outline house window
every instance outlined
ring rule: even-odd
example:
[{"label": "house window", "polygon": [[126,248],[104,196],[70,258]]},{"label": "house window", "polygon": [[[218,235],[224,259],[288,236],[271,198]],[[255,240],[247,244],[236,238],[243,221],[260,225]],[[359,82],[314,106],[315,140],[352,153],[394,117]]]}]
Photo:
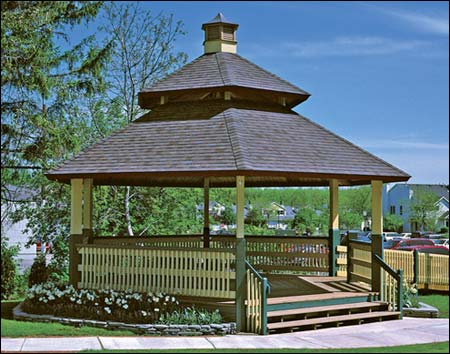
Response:
[{"label": "house window", "polygon": [[399,209],[400,207],[399,214],[402,215],[403,215],[403,207],[401,204],[400,206]]},{"label": "house window", "polygon": [[395,208],[396,210],[395,206],[390,206],[390,214],[395,214],[396,213]]}]

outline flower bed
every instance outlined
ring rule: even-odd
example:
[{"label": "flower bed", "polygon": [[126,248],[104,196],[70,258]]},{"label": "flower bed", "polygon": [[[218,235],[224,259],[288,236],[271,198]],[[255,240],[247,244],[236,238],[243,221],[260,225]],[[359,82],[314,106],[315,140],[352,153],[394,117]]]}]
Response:
[{"label": "flower bed", "polygon": [[188,307],[182,308],[174,296],[163,293],[134,293],[130,291],[96,290],[76,289],[72,286],[62,286],[49,282],[43,284],[35,285],[29,289],[26,299],[15,311],[14,315],[17,319],[37,321],[51,321],[75,325],[89,325],[106,328],[117,329],[134,329],[136,333],[161,334],[177,334],[181,333],[200,334],[218,334],[233,333],[235,329],[234,324],[222,324],[222,318],[218,310],[211,312]]}]

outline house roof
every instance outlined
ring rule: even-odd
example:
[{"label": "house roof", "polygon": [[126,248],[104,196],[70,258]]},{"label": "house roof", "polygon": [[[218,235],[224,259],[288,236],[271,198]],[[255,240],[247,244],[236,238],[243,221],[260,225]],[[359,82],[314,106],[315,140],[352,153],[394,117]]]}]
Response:
[{"label": "house roof", "polygon": [[275,92],[284,93],[297,96],[294,105],[306,100],[310,94],[285,80],[265,70],[237,54],[225,52],[217,52],[219,53],[204,54],[190,63],[159,81],[152,86],[144,89],[138,94],[141,106],[145,100],[146,95],[153,94],[161,95],[161,93],[168,92],[186,90],[201,90],[214,88],[233,87],[245,88]]},{"label": "house roof", "polygon": [[348,185],[369,183],[373,178],[387,181],[405,181],[410,177],[404,172],[347,141],[299,114],[280,105],[264,105],[259,103],[217,100],[206,102],[175,103],[163,105],[91,147],[46,174],[49,178],[69,183],[70,178],[94,178],[94,184],[189,186],[203,186],[203,177],[210,176],[210,186],[234,186],[236,175],[246,175],[246,186],[281,186],[328,185],[329,178],[338,178]]}]

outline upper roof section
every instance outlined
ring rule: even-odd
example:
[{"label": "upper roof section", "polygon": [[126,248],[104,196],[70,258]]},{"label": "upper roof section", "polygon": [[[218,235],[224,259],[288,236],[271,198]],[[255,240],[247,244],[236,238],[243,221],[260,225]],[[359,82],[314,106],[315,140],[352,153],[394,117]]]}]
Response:
[{"label": "upper roof section", "polygon": [[[291,108],[306,100],[311,94],[271,73],[242,57],[237,54],[225,52],[218,52],[210,54],[205,54],[173,73],[167,76],[152,86],[144,89],[139,94],[139,103],[142,108],[153,108],[162,102],[173,101],[183,101],[202,100],[217,97],[226,91],[230,92],[230,99],[247,99],[265,101],[274,101]],[[165,96],[165,100],[160,99]]]},{"label": "upper roof section", "polygon": [[215,18],[203,24],[202,28],[205,32],[205,40],[203,44],[205,49],[205,54],[157,82],[150,87],[144,88],[139,94],[139,105],[145,109],[151,109],[159,105],[169,102],[199,101],[214,99],[240,100],[241,99],[259,102],[270,102],[291,108],[306,100],[311,94],[265,70],[251,62],[236,54],[236,32],[238,25],[226,19],[220,12]]}]

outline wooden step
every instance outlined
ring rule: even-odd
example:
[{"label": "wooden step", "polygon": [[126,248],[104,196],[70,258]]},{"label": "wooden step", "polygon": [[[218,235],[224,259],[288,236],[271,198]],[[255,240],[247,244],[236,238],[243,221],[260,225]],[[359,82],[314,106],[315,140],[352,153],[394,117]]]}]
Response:
[{"label": "wooden step", "polygon": [[324,306],[312,307],[286,310],[270,311],[266,314],[268,318],[281,317],[299,315],[303,315],[313,313],[320,313],[338,311],[346,311],[346,310],[350,312],[355,310],[362,309],[371,311],[375,309],[386,308],[388,304],[380,302],[357,302],[359,303]]},{"label": "wooden step", "polygon": [[333,299],[358,298],[368,296],[368,293],[362,292],[334,292],[330,293],[318,294],[311,295],[293,296],[270,298],[268,298],[268,305],[280,304],[296,302],[302,302],[317,301]]},{"label": "wooden step", "polygon": [[355,303],[360,302],[367,302],[369,295],[366,293],[344,292],[334,292],[336,293],[317,294],[311,295],[295,296],[271,298],[267,300],[267,311],[287,310],[299,308],[326,306]]},{"label": "wooden step", "polygon": [[398,319],[400,315],[400,312],[382,311],[375,311],[377,312],[372,312],[356,314],[336,316],[324,317],[302,320],[291,321],[271,323],[268,324],[268,330],[271,331],[281,329],[291,328],[295,328],[307,326],[314,326],[314,328],[319,325],[334,323],[338,326],[343,323],[348,322],[356,322],[361,323],[365,320],[374,319],[379,319],[380,321],[384,319]]}]

